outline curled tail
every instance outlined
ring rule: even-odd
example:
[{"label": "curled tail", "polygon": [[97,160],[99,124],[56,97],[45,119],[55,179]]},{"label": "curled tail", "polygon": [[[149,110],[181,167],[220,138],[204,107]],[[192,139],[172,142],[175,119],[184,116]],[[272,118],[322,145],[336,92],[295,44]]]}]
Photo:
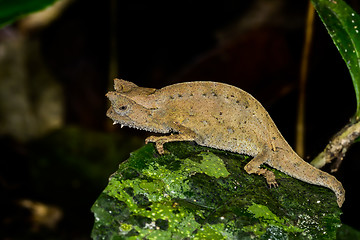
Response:
[{"label": "curled tail", "polygon": [[335,194],[337,198],[337,202],[339,207],[341,207],[345,200],[345,191],[340,181],[339,181],[333,176],[316,168],[309,164],[310,166],[316,170],[317,174],[314,174],[318,177],[317,178],[316,182],[313,183],[309,181],[309,183],[326,187],[332,190]]},{"label": "curled tail", "polygon": [[[291,151],[281,152],[281,149],[277,154],[276,159],[284,159],[284,161],[279,161],[273,162],[269,165],[283,172],[288,175],[298,179],[305,182],[312,184],[326,187],[332,190],[335,194],[337,198],[337,203],[340,208],[345,200],[345,191],[341,183],[333,176],[329,174],[318,169],[306,162],[301,158],[291,149]],[[289,159],[289,155],[291,156]]]}]

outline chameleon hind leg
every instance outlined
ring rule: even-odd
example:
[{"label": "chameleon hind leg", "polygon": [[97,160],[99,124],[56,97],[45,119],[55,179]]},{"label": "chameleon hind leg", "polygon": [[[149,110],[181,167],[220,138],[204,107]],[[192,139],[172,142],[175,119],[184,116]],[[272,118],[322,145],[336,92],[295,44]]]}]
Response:
[{"label": "chameleon hind leg", "polygon": [[160,155],[165,153],[163,146],[164,144],[168,142],[181,141],[195,141],[196,137],[195,133],[189,129],[183,126],[178,123],[174,122],[173,129],[177,131],[179,133],[177,134],[173,134],[166,136],[151,136],[147,138],[146,138],[145,142],[146,144],[149,142],[154,142],[156,146],[156,148]]},{"label": "chameleon hind leg", "polygon": [[266,169],[262,168],[260,168],[261,165],[267,161],[267,151],[271,151],[267,148],[266,147],[263,151],[253,158],[250,162],[246,164],[244,168],[247,173],[249,174],[253,174],[253,173],[264,176],[266,180],[268,185],[271,187],[276,187],[278,186],[278,182],[277,184],[274,173]]}]

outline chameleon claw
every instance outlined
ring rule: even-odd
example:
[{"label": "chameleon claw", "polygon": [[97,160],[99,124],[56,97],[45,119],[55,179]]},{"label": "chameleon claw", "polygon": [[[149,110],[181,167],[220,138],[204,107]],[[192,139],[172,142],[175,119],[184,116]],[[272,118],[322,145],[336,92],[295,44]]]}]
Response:
[{"label": "chameleon claw", "polygon": [[270,182],[272,183],[267,182],[269,186],[269,188],[274,188],[272,187],[277,188],[279,186],[277,182]]},{"label": "chameleon claw", "polygon": [[271,189],[272,187],[277,188],[278,186],[278,184],[275,178],[275,176],[273,172],[267,170],[265,173],[263,173],[264,176],[267,182],[267,183]]}]

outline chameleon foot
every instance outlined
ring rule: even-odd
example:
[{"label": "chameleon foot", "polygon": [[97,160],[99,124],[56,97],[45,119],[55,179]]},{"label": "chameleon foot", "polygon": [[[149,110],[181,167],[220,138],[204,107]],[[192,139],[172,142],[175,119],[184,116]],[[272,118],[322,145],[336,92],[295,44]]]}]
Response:
[{"label": "chameleon foot", "polygon": [[278,183],[276,181],[274,173],[270,171],[266,170],[265,174],[264,172],[263,175],[265,178],[270,188],[272,187],[276,187],[274,188],[278,187]]},{"label": "chameleon foot", "polygon": [[156,151],[157,150],[159,154],[163,155],[165,153],[163,145],[167,142],[165,137],[167,136],[150,136],[145,139],[145,144],[148,144],[150,142],[154,142],[156,147]]},{"label": "chameleon foot", "polygon": [[259,175],[263,175],[265,178],[270,188],[274,187],[278,187],[278,182],[277,184],[276,179],[274,173],[266,169],[261,168],[257,169],[254,173],[258,174]]},{"label": "chameleon foot", "polygon": [[160,155],[165,153],[163,146],[164,144],[168,142],[183,141],[194,141],[195,139],[195,134],[190,130],[178,123],[173,123],[173,128],[179,133],[177,134],[173,134],[165,136],[151,136],[147,138],[146,138],[145,142],[146,144],[149,142],[153,142],[156,144],[156,148]]}]

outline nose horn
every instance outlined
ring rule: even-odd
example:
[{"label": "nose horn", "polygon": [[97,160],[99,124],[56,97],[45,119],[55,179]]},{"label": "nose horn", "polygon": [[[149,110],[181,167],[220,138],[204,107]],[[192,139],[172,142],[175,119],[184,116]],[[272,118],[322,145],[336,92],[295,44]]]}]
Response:
[{"label": "nose horn", "polygon": [[128,92],[132,90],[133,89],[138,87],[137,85],[131,82],[123,80],[124,79],[119,79],[115,78],[114,81],[114,87],[115,91],[122,92]]},{"label": "nose horn", "polygon": [[105,96],[112,102],[116,99],[116,95],[115,92],[108,92]]}]

